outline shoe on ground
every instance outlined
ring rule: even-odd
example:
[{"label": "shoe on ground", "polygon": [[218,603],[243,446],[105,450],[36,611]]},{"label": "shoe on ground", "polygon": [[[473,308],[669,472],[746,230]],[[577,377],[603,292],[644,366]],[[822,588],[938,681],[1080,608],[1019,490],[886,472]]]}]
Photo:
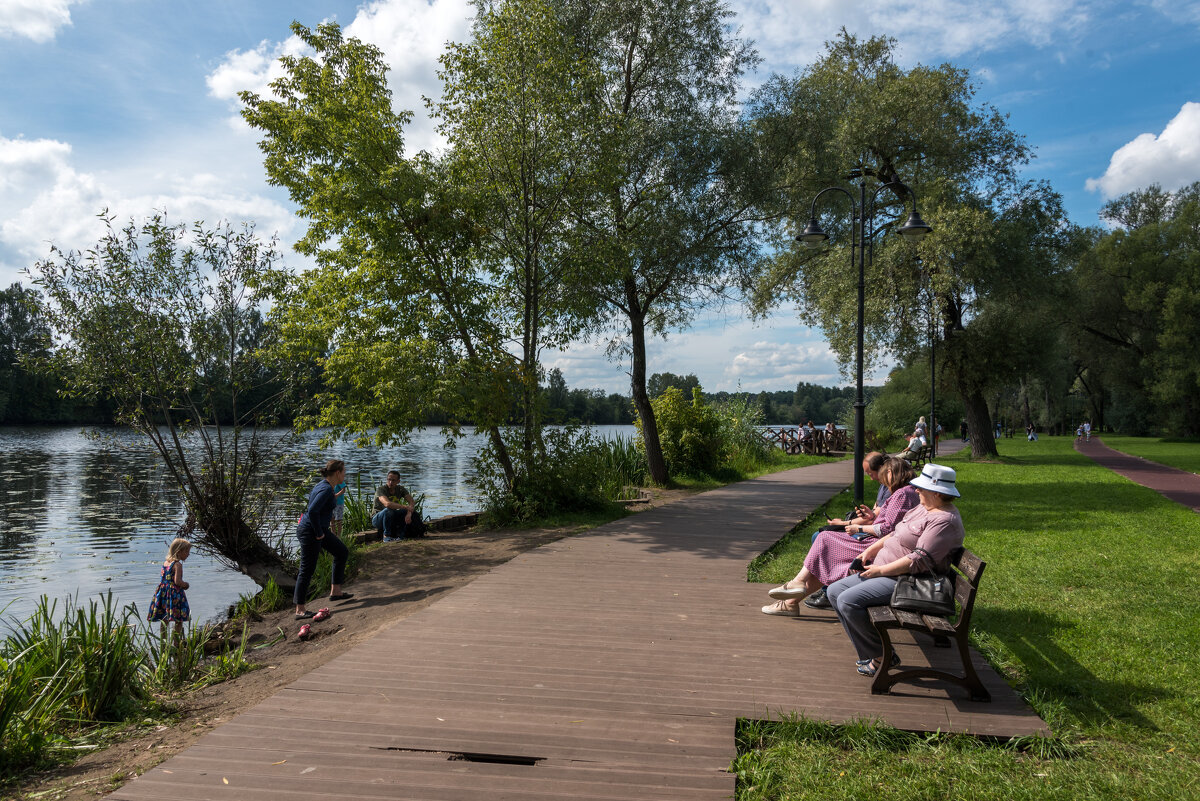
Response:
[{"label": "shoe on ground", "polygon": [[831,609],[832,606],[827,597],[826,589],[822,588],[815,593],[804,599],[804,604],[810,608],[819,609]]},{"label": "shoe on ground", "polygon": [[764,614],[778,616],[799,617],[799,609],[790,609],[781,602],[764,606],[760,609]]},{"label": "shoe on ground", "polygon": [[770,598],[781,600],[802,598],[809,594],[807,589],[803,587],[799,588],[788,588],[785,584],[767,591]]}]

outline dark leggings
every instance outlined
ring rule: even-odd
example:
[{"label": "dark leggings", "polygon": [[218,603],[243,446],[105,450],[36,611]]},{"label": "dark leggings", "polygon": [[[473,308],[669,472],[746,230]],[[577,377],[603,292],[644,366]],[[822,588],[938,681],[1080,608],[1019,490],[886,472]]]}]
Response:
[{"label": "dark leggings", "polygon": [[346,561],[348,556],[348,550],[338,537],[331,533],[326,533],[324,537],[318,540],[312,528],[307,525],[301,525],[297,531],[300,548],[300,566],[294,593],[294,603],[299,606],[306,603],[311,579],[315,570],[321,549],[330,553],[333,559],[332,585],[340,585],[344,582]]}]

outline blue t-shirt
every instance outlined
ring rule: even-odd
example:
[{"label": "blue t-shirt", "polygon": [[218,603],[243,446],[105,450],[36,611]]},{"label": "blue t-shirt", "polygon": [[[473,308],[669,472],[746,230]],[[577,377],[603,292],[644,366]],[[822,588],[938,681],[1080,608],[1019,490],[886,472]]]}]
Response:
[{"label": "blue t-shirt", "polygon": [[[345,492],[343,492],[347,486],[347,482],[343,481],[332,488],[335,494],[335,505],[340,506],[344,505],[345,501]],[[336,494],[340,492],[342,494]]]}]

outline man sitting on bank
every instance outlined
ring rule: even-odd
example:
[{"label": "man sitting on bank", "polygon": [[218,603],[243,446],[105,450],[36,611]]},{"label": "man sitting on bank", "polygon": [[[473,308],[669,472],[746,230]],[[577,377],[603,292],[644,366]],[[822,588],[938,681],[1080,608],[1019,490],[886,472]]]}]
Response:
[{"label": "man sitting on bank", "polygon": [[415,508],[415,503],[409,491],[399,483],[400,475],[397,470],[390,470],[387,475],[386,483],[378,488],[374,506],[376,512],[372,518],[372,525],[383,534],[383,540],[387,542],[405,539],[406,529],[412,522]]}]

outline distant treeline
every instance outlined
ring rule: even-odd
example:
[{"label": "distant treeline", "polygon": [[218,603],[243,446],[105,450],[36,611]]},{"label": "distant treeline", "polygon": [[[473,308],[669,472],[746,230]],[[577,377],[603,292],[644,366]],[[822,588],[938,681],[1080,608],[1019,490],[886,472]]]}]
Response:
[{"label": "distant treeline", "polygon": [[[0,425],[74,424],[99,425],[114,423],[113,410],[105,400],[91,403],[61,394],[62,383],[53,375],[31,371],[20,361],[20,356],[49,356],[51,349],[49,331],[38,310],[38,293],[17,283],[0,292]],[[853,389],[824,387],[800,382],[796,389],[770,392],[702,393],[706,402],[724,402],[734,399],[757,401],[768,424],[798,424],[811,420],[822,426],[826,421],[844,422],[853,403]],[[561,372],[556,368],[549,373],[542,391],[546,420],[553,424],[573,422],[591,425],[631,425],[635,419],[631,396],[594,389],[569,389]],[[694,374],[655,373],[648,381],[648,393],[655,398],[669,387],[678,387],[688,396],[700,383]],[[266,375],[259,389],[265,394],[275,391]],[[313,390],[320,386],[320,370],[313,364]],[[431,416],[425,424],[438,426],[446,421]],[[273,422],[285,425],[293,422],[285,409],[284,418]],[[252,405],[255,398],[243,398]]]}]

